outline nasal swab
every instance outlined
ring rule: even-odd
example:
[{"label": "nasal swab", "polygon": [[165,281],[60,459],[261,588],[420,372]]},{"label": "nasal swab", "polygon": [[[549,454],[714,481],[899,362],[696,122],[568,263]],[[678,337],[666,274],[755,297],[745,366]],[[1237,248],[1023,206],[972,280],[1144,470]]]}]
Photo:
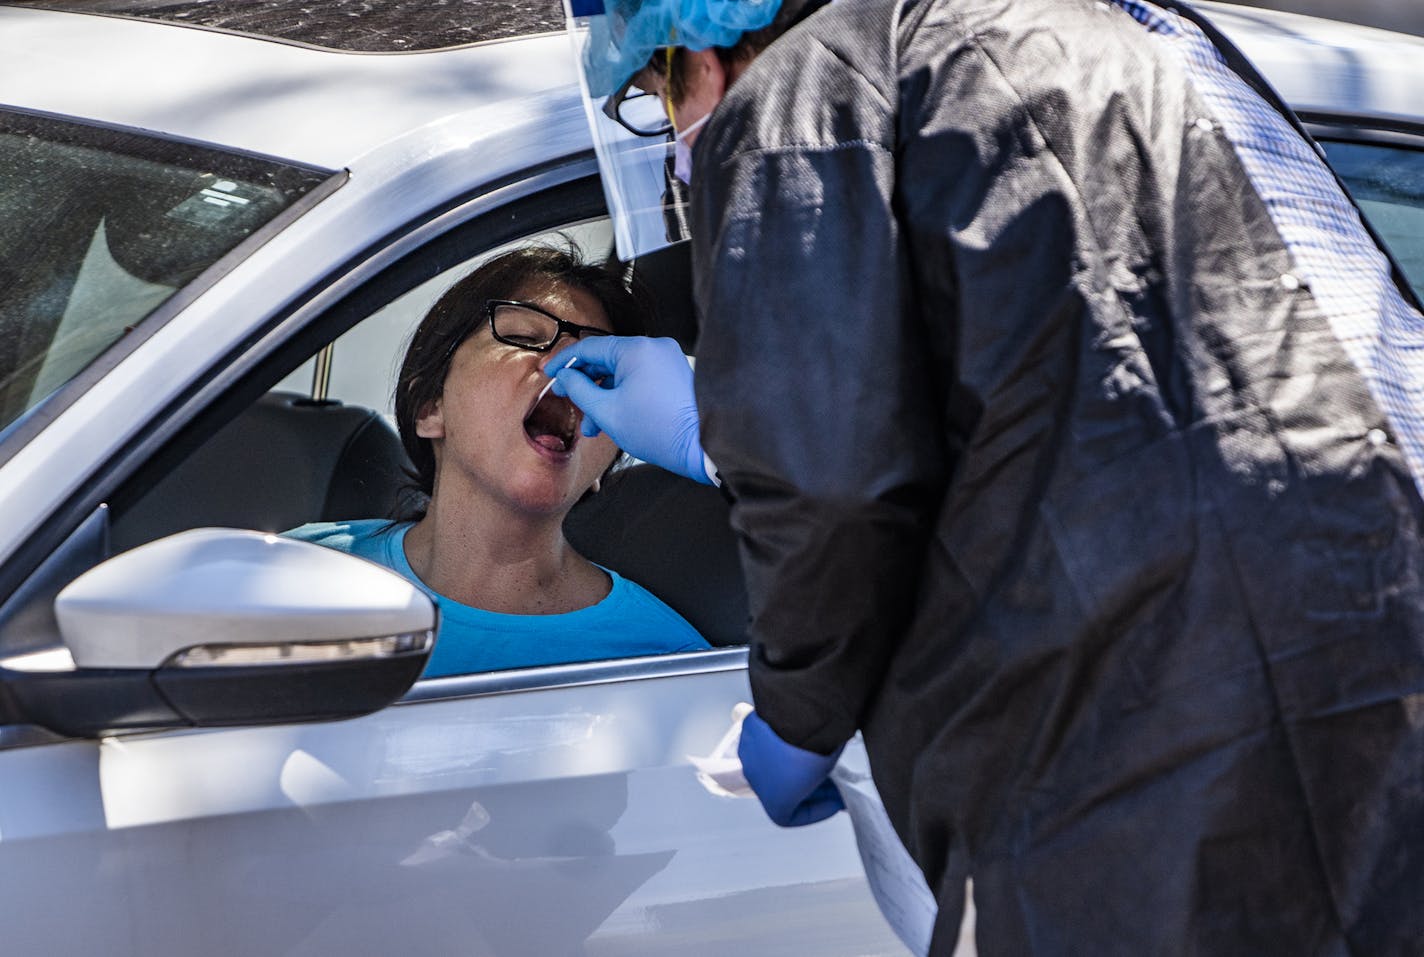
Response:
[{"label": "nasal swab", "polygon": [[[552,376],[549,382],[543,388],[536,399],[536,404],[542,400],[555,383],[555,380]],[[572,356],[569,360],[559,371],[573,367],[578,360],[578,356]]]}]

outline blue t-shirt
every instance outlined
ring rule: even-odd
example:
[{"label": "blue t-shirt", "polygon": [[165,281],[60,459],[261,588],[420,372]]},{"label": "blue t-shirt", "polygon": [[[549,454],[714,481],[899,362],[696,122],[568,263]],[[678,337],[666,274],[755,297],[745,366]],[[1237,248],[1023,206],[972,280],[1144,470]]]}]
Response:
[{"label": "blue t-shirt", "polygon": [[437,604],[441,613],[438,637],[423,676],[431,677],[564,663],[709,649],[709,643],[680,615],[642,587],[605,568],[613,583],[608,596],[592,606],[561,614],[527,615],[491,612],[457,602],[433,591],[416,575],[405,557],[404,538],[412,523],[393,524],[382,519],[307,524],[283,535],[352,554],[392,569],[425,591]]}]

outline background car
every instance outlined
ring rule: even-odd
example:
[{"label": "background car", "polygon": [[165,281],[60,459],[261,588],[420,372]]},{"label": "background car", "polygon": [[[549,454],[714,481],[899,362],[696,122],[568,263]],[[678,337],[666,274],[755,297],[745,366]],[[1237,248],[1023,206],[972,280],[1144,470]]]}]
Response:
[{"label": "background car", "polygon": [[1424,10],[1413,4],[1396,0],[1231,0],[1236,3],[1350,22],[1424,36]]},{"label": "background car", "polygon": [[[167,21],[0,4],[0,655],[0,913],[9,954],[896,954],[904,951],[874,909],[845,816],[806,829],[775,830],[754,801],[717,798],[697,781],[686,755],[709,753],[747,690],[744,599],[724,503],[716,492],[638,465],[570,517],[569,534],[584,552],[659,593],[719,646],[706,652],[414,681],[407,658],[366,664],[396,685],[389,708],[340,681],[295,700],[277,666],[251,668],[240,684],[182,699],[161,664],[109,669],[52,664],[63,641],[52,598],[84,570],[126,561],[138,546],[205,525],[276,531],[308,521],[379,514],[399,494],[402,459],[390,425],[390,389],[404,337],[440,290],[508,244],[568,234],[601,257],[612,242],[565,36],[550,34],[419,52],[354,53],[198,26],[208,5],[133,3]],[[1424,40],[1300,18],[1203,3],[1294,104],[1418,290],[1424,278]],[[634,264],[656,292],[665,332],[694,345],[685,246]],[[135,590],[138,612],[153,614],[187,587],[174,564]],[[163,626],[202,645],[230,624],[190,607]],[[385,36],[390,50],[421,48],[420,22]],[[343,28],[323,20],[322,43],[341,44]],[[272,17],[290,27],[293,5],[271,4]],[[271,608],[239,594],[254,621]],[[345,33],[369,39],[356,16]]]}]

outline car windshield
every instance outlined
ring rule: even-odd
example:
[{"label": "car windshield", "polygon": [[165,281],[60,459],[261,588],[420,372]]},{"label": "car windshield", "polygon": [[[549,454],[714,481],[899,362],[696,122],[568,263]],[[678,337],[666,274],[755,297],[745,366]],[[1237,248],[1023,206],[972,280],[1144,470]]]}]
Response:
[{"label": "car windshield", "polygon": [[329,175],[323,172],[131,132],[92,126],[0,109],[0,431],[56,391],[214,263]]}]

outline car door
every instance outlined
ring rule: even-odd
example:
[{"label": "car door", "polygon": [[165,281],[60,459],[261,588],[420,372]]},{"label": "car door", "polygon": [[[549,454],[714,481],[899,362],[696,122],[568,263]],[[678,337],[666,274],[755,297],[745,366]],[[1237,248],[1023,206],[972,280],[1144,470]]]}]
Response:
[{"label": "car door", "polygon": [[[365,717],[329,723],[117,733],[94,740],[64,739],[34,727],[11,726],[0,744],[0,876],[8,952],[46,954],[665,954],[902,954],[869,895],[846,816],[805,829],[779,830],[769,823],[754,800],[719,797],[700,784],[687,756],[708,753],[727,730],[735,704],[749,699],[743,647],[696,653],[424,680],[395,705]],[[397,299],[462,262],[514,239],[589,220],[602,200],[584,159],[491,207],[410,249],[335,304],[289,323],[286,337],[270,337],[230,362],[231,384],[118,483],[97,521],[127,546],[171,530],[152,524],[136,532],[133,516],[176,513],[183,465],[273,386],[293,386],[316,372],[340,381],[343,357],[356,369],[390,348],[390,337],[375,331]],[[262,442],[252,442],[245,455],[261,457]],[[319,361],[301,364],[315,344]]]},{"label": "car door", "polygon": [[[24,875],[32,904],[9,926],[31,928],[30,952],[181,953],[383,954],[396,952],[503,954],[659,953],[856,954],[900,952],[865,893],[844,818],[808,830],[774,831],[753,802],[714,798],[695,780],[685,755],[708,750],[727,725],[727,704],[747,696],[740,654],[713,651],[685,663],[643,661],[640,668],[580,665],[562,674],[520,675],[521,682],[461,678],[462,687],[419,688],[417,698],[367,718],[335,724],[138,736],[100,743],[96,770],[103,811],[88,839],[72,834],[29,845],[66,844],[97,864],[66,873],[50,865]],[[78,921],[36,920],[35,900],[108,902],[128,916],[84,935]],[[127,935],[107,936],[127,923]]]},{"label": "car door", "polygon": [[708,751],[726,728],[731,704],[747,697],[742,653],[717,650],[696,655],[424,682],[403,703],[362,719],[312,725],[138,734],[8,749],[0,757],[7,786],[0,800],[0,868],[4,871],[9,953],[214,954],[530,954],[865,954],[901,952],[868,899],[846,819],[796,830],[774,830],[754,801],[716,798],[698,783],[685,756]]}]

